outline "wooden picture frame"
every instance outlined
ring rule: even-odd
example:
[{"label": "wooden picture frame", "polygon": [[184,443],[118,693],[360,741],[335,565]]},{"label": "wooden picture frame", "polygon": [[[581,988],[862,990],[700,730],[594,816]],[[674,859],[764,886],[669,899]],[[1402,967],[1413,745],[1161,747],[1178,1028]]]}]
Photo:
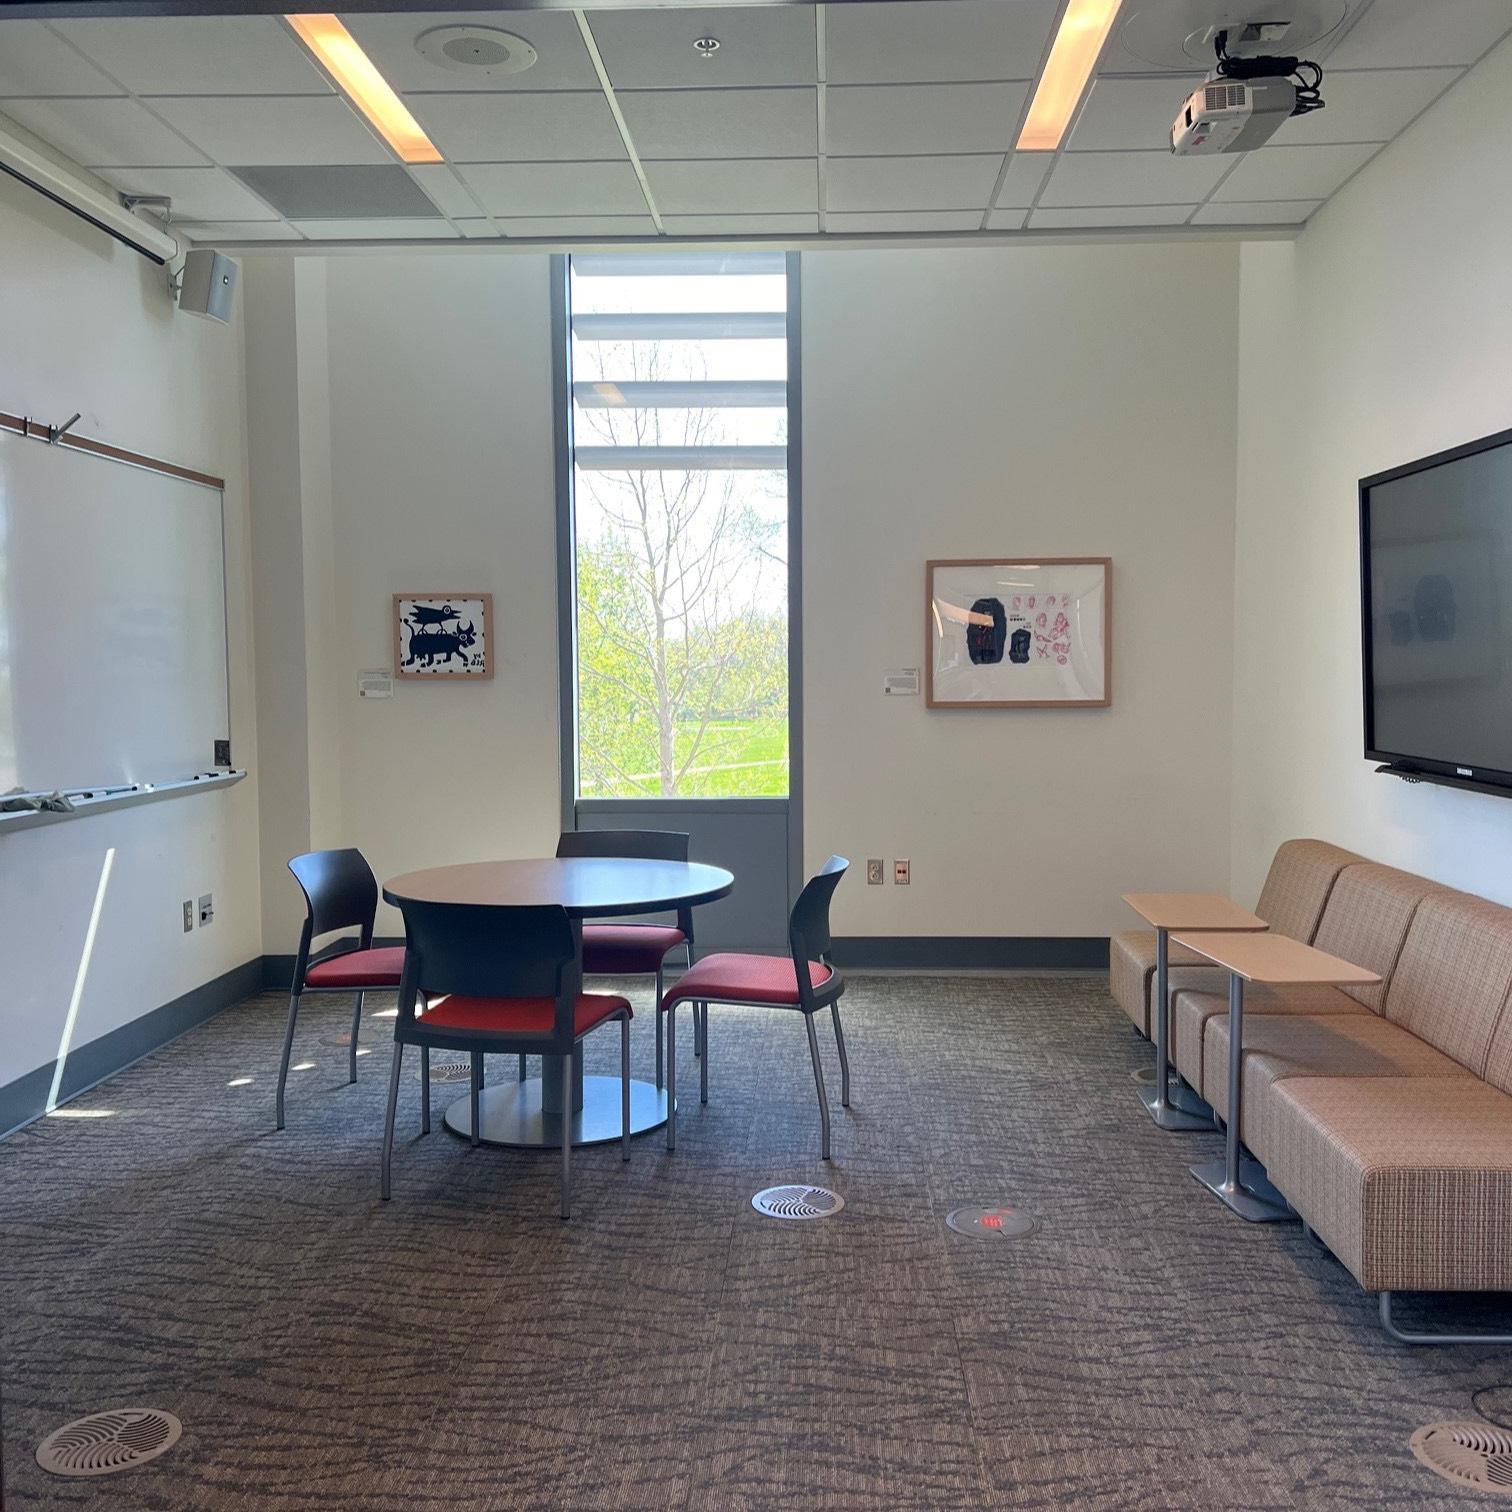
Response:
[{"label": "wooden picture frame", "polygon": [[392,597],[395,678],[420,681],[484,681],[493,678],[492,633],[492,594],[471,592],[446,594],[424,593],[395,593]]},{"label": "wooden picture frame", "polygon": [[932,709],[1105,708],[1112,702],[1112,559],[1108,557],[931,559],[925,565],[925,706]]}]

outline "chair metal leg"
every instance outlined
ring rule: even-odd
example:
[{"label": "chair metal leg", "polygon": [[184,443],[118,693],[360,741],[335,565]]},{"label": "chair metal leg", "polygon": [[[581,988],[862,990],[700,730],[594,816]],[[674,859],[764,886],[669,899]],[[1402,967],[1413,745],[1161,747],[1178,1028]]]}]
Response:
[{"label": "chair metal leg", "polygon": [[527,1056],[521,1052],[518,1058],[518,1079],[522,1084],[527,1078]]},{"label": "chair metal leg", "polygon": [[[564,1221],[570,1217],[571,1192],[571,1160],[572,1144],[571,1113],[573,1102],[573,1070],[574,1056],[570,1053],[560,1057],[561,1069],[561,1140],[560,1216]],[[474,1128],[476,1137],[476,1118]]]},{"label": "chair metal leg", "polygon": [[290,1062],[300,997],[298,993],[291,993],[290,1002],[276,1095],[276,1128],[282,1130],[285,1126],[284,1104],[285,1100],[285,1088]]},{"label": "chair metal leg", "polygon": [[365,993],[360,990],[356,995],[354,1011],[349,1040],[349,1085],[357,1082],[357,1053],[361,1019]]},{"label": "chair metal leg", "polygon": [[821,1116],[822,1136],[822,1159],[830,1160],[830,1117],[817,1038],[811,1013],[805,1013],[804,1017],[808,1038]]},{"label": "chair metal leg", "polygon": [[701,1058],[704,1052],[705,1025],[700,1010],[700,1004],[695,1001],[692,1005],[693,1031],[693,1051],[695,1058]]},{"label": "chair metal leg", "polygon": [[699,1013],[703,1026],[703,1054],[700,1060],[700,1102],[706,1105],[708,1101],[708,1069],[709,1053],[707,1028],[708,1020],[708,1002],[700,1002],[695,1005],[695,1011]]},{"label": "chair metal leg", "polygon": [[676,1048],[675,1033],[677,1004],[668,1006],[666,1017],[667,1080],[666,1084],[667,1100],[667,1150],[672,1153],[676,1147]]},{"label": "chair metal leg", "polygon": [[471,1055],[470,1072],[470,1088],[471,1142],[474,1147],[480,1146],[480,1097],[483,1075],[482,1054],[474,1051]]},{"label": "chair metal leg", "polygon": [[381,1198],[386,1201],[391,1198],[391,1165],[397,1104],[402,1066],[403,1042],[396,1041],[394,1049],[389,1085],[382,1156],[381,1181]]},{"label": "chair metal leg", "polygon": [[631,1159],[630,1138],[630,1021],[627,1015],[621,1018],[622,1146],[622,1159],[627,1162]]},{"label": "chair metal leg", "polygon": [[1395,1324],[1392,1315],[1392,1291],[1384,1290],[1379,1293],[1380,1318],[1384,1329],[1390,1337],[1399,1342],[1411,1345],[1504,1345],[1512,1343],[1512,1334],[1485,1332],[1463,1334],[1419,1332],[1404,1330]]},{"label": "chair metal leg", "polygon": [[850,1084],[848,1060],[843,1032],[838,1006],[838,998],[830,1003],[842,1076],[842,1107],[850,1108]]},{"label": "chair metal leg", "polygon": [[430,1052],[428,1046],[421,1046],[421,1092],[422,1134],[428,1135],[431,1131],[431,1120],[430,1091],[431,1087],[430,1068]]},{"label": "chair metal leg", "polygon": [[659,964],[656,975],[656,1002],[654,1010],[655,1022],[656,1086],[660,1092],[664,1081],[664,1030],[661,1003],[664,992],[664,974],[663,969]]}]

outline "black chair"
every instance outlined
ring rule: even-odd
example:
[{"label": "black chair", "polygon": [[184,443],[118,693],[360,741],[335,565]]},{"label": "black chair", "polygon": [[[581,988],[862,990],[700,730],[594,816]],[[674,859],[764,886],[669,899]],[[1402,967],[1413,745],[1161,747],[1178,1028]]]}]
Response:
[{"label": "black chair", "polygon": [[[726,953],[707,956],[690,968],[660,1002],[667,1015],[667,1149],[675,1149],[676,1091],[675,1011],[680,1002],[690,1002],[706,1016],[710,1002],[795,1009],[804,1015],[821,1116],[823,1159],[830,1159],[830,1116],[813,1015],[827,1005],[831,1011],[842,1073],[842,1106],[850,1107],[849,1069],[838,1004],[845,982],[831,964],[830,899],[850,863],[834,855],[804,887],[790,914],[789,957]],[[705,1033],[701,1069],[701,1102],[708,1103],[709,1044]]]},{"label": "black chair", "polygon": [[[376,879],[360,851],[353,848],[306,853],[287,862],[305,896],[307,915],[295,960],[290,1003],[276,1095],[276,1123],[279,1130],[285,1128],[285,1091],[300,1000],[305,993],[356,993],[349,1048],[349,1084],[357,1080],[357,1047],[365,991],[398,988],[404,955],[403,947],[372,947],[373,928],[379,894]],[[316,938],[341,929],[359,931],[359,944],[310,959],[311,945]]]},{"label": "black chair", "polygon": [[[559,906],[525,907],[444,904],[406,900],[401,902],[407,937],[389,1089],[382,1159],[382,1198],[390,1199],[392,1147],[404,1046],[414,1043],[426,1057],[431,1047],[465,1051],[471,1055],[471,1142],[478,1145],[484,1054],[491,1053],[555,1055],[561,1057],[562,1107],[566,1110],[561,1145],[561,1218],[570,1216],[572,1142],[569,1122],[573,1099],[573,1051],[588,1034],[611,1019],[621,1022],[622,1157],[630,1159],[629,1002],[618,996],[580,993],[574,998],[566,989],[567,969],[575,960],[574,936],[566,912]],[[430,1132],[429,1081],[422,1079],[422,1133]]]},{"label": "black chair", "polygon": [[[582,930],[583,966],[584,975],[654,976],[657,1003],[664,993],[664,957],[679,946],[685,947],[688,967],[693,965],[694,933],[692,907],[678,909],[676,926],[650,923],[584,923]],[[598,857],[666,860],[686,863],[689,858],[689,835],[681,832],[649,830],[592,830],[561,833],[556,853],[558,857]],[[664,1083],[662,1022],[659,1012],[656,1016],[656,1084],[659,1090]],[[695,1021],[695,1056],[701,1053],[705,1022]]]}]

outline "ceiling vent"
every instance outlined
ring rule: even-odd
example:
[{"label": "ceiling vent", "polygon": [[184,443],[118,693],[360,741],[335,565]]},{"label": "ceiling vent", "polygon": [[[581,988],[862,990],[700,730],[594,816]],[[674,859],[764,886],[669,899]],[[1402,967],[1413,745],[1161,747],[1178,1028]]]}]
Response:
[{"label": "ceiling vent", "polygon": [[415,44],[417,51],[430,62],[450,70],[468,72],[483,79],[523,72],[536,63],[538,55],[534,47],[523,38],[502,29],[473,25],[453,25],[433,28],[421,34]]},{"label": "ceiling vent", "polygon": [[230,171],[282,215],[290,219],[439,218],[440,212],[404,168],[394,165],[295,166],[233,166]]}]

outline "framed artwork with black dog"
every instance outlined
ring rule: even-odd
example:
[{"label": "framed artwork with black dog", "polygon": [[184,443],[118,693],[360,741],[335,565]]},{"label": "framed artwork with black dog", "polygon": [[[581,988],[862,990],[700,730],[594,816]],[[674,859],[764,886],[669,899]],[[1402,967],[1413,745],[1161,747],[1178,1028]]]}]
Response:
[{"label": "framed artwork with black dog", "polygon": [[926,704],[930,708],[1105,707],[1111,705],[1111,558],[977,559],[934,560],[926,563]]},{"label": "framed artwork with black dog", "polygon": [[491,594],[397,594],[393,594],[395,676],[407,679],[489,679],[493,675],[491,639]]}]

